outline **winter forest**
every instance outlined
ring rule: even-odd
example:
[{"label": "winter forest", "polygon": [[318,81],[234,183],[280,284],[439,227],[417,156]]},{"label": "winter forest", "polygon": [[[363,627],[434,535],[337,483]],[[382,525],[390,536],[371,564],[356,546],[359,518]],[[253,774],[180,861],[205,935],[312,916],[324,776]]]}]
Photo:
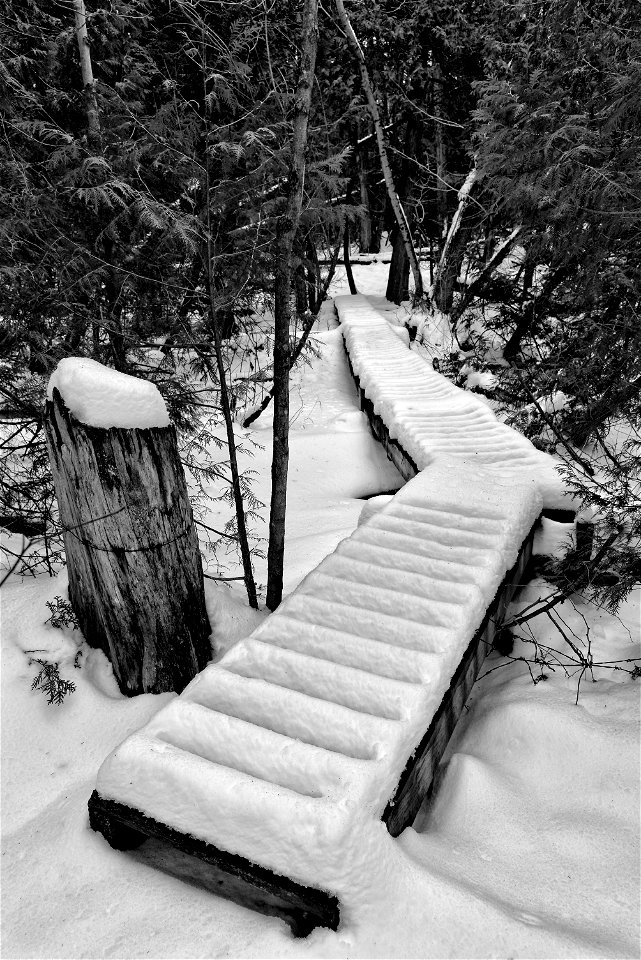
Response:
[{"label": "winter forest", "polygon": [[0,0],[0,623],[2,643],[2,957],[271,957],[638,957],[640,952],[641,404],[641,35],[637,5],[618,0]]}]

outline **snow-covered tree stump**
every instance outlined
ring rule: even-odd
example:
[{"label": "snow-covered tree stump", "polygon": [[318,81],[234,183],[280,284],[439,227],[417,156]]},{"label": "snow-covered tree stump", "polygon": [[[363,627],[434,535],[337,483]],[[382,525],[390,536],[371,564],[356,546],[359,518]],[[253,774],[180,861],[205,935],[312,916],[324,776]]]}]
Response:
[{"label": "snow-covered tree stump", "polygon": [[128,695],[149,692],[180,691],[211,658],[201,557],[182,465],[178,454],[175,429],[170,423],[164,403],[155,385],[111,370],[91,360],[71,358],[62,361],[50,380],[45,420],[47,443],[64,536],[69,577],[69,597],[87,642],[102,649],[111,661],[121,690]]}]

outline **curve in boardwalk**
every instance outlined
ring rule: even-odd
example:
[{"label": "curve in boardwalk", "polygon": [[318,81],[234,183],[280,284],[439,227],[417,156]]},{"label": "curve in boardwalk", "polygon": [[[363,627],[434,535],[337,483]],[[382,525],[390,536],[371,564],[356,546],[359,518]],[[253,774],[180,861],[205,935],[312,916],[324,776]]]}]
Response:
[{"label": "curve in boardwalk", "polygon": [[455,386],[405,345],[394,332],[384,315],[373,307],[366,296],[337,296],[335,303],[352,369],[375,414],[381,418],[391,438],[399,444],[419,471],[428,466],[435,455],[440,453],[495,469],[519,482],[529,483],[539,488],[546,508],[573,508],[572,498],[557,469],[558,462],[550,455],[538,450],[521,434],[497,420],[490,408],[476,395]]},{"label": "curve in boardwalk", "polygon": [[[209,862],[224,895],[286,918],[300,934],[317,925],[338,926],[338,901],[349,906],[367,897],[368,884],[381,866],[381,822],[407,773],[408,759],[418,751],[421,759],[432,749],[425,741],[475,643],[507,573],[516,564],[542,506],[542,497],[525,472],[511,473],[439,452],[429,457],[429,465],[330,554],[253,634],[200,673],[181,694],[115,750],[101,768],[90,804],[91,823],[119,847],[133,846],[147,835],[159,836]],[[463,672],[471,684],[479,657]]]}]

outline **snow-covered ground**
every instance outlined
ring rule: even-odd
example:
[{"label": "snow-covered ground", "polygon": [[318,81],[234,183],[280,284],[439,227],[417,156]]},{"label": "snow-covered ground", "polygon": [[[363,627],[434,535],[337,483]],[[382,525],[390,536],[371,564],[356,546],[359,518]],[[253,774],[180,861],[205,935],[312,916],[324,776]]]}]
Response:
[{"label": "snow-covered ground", "polygon": [[[2,588],[2,954],[7,957],[633,957],[639,954],[639,686],[624,673],[597,671],[598,683],[583,679],[579,704],[575,705],[577,677],[558,670],[534,686],[523,663],[506,664],[478,682],[444,759],[437,799],[397,841],[381,829],[381,869],[371,878],[369,899],[346,916],[338,933],[317,929],[307,941],[293,940],[286,925],[225,901],[190,881],[198,869],[175,857],[182,880],[155,869],[153,842],[132,854],[117,853],[88,828],[86,806],[100,764],[117,743],[148,720],[172,695],[121,698],[103,654],[83,648],[80,670],[72,666],[78,643],[73,631],[46,626],[46,601],[66,594],[65,573],[54,579],[11,580]],[[396,489],[402,481],[369,434],[345,362],[340,334],[327,313],[316,338],[322,356],[300,371],[293,389],[286,588],[290,592],[356,525],[366,497]],[[576,634],[592,641],[595,659],[604,661],[639,656],[639,589],[622,607],[620,620],[585,606],[562,612]],[[225,587],[206,582],[216,655],[250,632],[262,618],[245,607],[240,585]],[[28,656],[59,660],[62,673],[78,687],[60,706],[48,706],[41,692],[29,689],[36,670]],[[373,265],[354,268],[360,291],[382,295],[387,267]],[[245,463],[257,471],[255,493],[268,503],[269,453],[267,448]],[[529,623],[538,640],[558,647],[560,639],[546,616]],[[248,433],[267,447],[269,423],[263,416]],[[526,605],[543,586],[534,582],[519,602]],[[546,538],[567,529],[547,525]],[[486,671],[502,662],[494,656],[487,661]]]}]

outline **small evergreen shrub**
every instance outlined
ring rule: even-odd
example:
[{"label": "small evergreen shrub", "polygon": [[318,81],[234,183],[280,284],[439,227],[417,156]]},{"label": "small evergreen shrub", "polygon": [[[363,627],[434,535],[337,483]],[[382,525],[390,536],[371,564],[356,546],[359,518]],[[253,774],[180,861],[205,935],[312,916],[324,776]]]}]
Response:
[{"label": "small evergreen shrub", "polygon": [[57,595],[53,601],[47,601],[46,605],[50,611],[51,615],[44,623],[50,623],[54,628],[62,628],[66,626],[70,626],[74,629],[79,629],[79,623],[70,602]]},{"label": "small evergreen shrub", "polygon": [[50,663],[37,658],[29,659],[29,665],[37,664],[40,668],[31,685],[32,690],[41,690],[47,696],[49,704],[62,704],[66,696],[75,691],[76,687],[72,681],[68,681],[60,676],[58,662]]}]

